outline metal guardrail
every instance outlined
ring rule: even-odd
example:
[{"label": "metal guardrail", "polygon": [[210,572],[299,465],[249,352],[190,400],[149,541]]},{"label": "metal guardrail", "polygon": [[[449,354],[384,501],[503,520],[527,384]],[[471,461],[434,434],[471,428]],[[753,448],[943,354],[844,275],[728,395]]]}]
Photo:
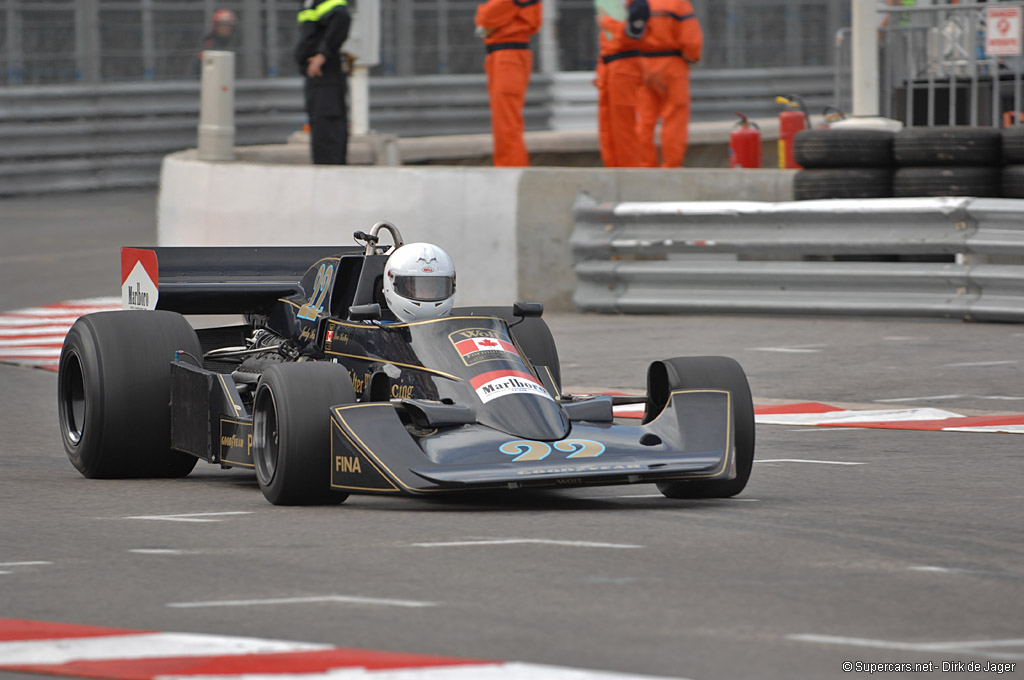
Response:
[{"label": "metal guardrail", "polygon": [[[0,195],[137,186],[156,186],[163,155],[196,146],[199,104],[199,81],[178,81],[88,85],[22,86],[0,88]],[[484,74],[372,78],[370,85],[370,127],[381,134],[414,137],[490,132],[490,115]],[[693,72],[694,120],[730,120],[737,107],[750,115],[776,116],[775,94],[795,92],[807,96],[812,103],[829,97],[832,72],[827,68],[799,68]],[[238,145],[280,144],[305,122],[301,78],[237,81],[236,86],[235,140]],[[532,76],[524,113],[527,130],[595,129],[596,125],[596,89],[591,85],[592,72]]]},{"label": "metal guardrail", "polygon": [[[716,312],[939,316],[981,320],[1024,321],[1024,199],[929,198],[807,201],[783,203],[722,202],[600,203],[582,193],[574,205],[575,227],[570,241],[578,283],[574,301],[581,311],[617,313]],[[953,255],[952,262],[868,261],[879,256]],[[864,261],[850,261],[849,256],[864,256]]]}]

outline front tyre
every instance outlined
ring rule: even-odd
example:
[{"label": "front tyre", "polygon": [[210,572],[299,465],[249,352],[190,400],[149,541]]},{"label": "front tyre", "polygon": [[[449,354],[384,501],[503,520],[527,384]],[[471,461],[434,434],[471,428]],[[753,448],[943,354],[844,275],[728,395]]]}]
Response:
[{"label": "front tyre", "polygon": [[325,362],[302,362],[272,365],[265,370],[258,385],[253,405],[253,454],[258,483],[266,499],[276,505],[309,505],[342,503],[348,494],[330,489],[331,424],[330,406],[356,401],[349,373],[341,365]]},{"label": "front tyre", "polygon": [[163,477],[184,477],[194,468],[198,458],[170,449],[170,365],[179,349],[200,360],[202,353],[196,333],[181,314],[165,311],[115,311],[90,314],[78,319],[65,337],[58,370],[58,413],[63,445],[70,461],[86,478]]},{"label": "front tyre", "polygon": [[736,472],[735,478],[726,480],[686,480],[656,483],[660,492],[670,498],[725,498],[737,495],[746,487],[751,471],[754,457],[755,441],[754,410],[748,382],[742,367],[733,358],[710,356],[677,358],[652,363],[648,375],[648,415],[645,420],[653,419],[666,403],[672,391],[682,389],[721,389],[730,390],[733,428],[733,450]]}]

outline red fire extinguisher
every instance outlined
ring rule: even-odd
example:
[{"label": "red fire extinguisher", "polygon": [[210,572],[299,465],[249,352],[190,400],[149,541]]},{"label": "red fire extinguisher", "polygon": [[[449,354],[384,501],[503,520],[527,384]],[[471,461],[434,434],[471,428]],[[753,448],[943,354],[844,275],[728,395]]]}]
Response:
[{"label": "red fire extinguisher", "polygon": [[801,100],[793,94],[789,98],[778,96],[775,101],[790,108],[779,113],[779,133],[778,146],[779,168],[793,169],[802,168],[794,159],[793,152],[794,138],[798,132],[807,128],[809,123],[809,117]]},{"label": "red fire extinguisher", "polygon": [[762,150],[761,133],[757,124],[749,120],[743,113],[733,112],[741,118],[734,126],[730,134],[729,143],[729,168],[762,168]]}]

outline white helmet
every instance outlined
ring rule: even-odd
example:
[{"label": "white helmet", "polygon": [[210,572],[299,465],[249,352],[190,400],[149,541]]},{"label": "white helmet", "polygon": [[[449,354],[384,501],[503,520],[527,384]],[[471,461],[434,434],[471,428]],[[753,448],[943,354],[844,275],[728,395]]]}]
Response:
[{"label": "white helmet", "polygon": [[439,318],[450,315],[453,304],[456,274],[451,257],[442,249],[429,243],[410,243],[396,249],[389,257],[384,268],[383,293],[388,306],[400,321],[407,322]]}]

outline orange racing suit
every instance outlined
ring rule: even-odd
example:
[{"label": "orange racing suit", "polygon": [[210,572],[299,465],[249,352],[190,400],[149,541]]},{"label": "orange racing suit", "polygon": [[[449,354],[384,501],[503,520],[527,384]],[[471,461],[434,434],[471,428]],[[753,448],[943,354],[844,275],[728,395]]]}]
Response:
[{"label": "orange racing suit", "polygon": [[602,146],[602,158],[606,166],[627,167],[640,167],[644,165],[644,158],[637,133],[637,100],[643,81],[643,66],[640,54],[640,40],[630,38],[625,32],[625,22],[601,15],[599,22],[601,33],[601,69],[604,80],[605,128],[601,126],[600,105],[599,100],[599,129],[601,141],[609,146],[608,159]]},{"label": "orange racing suit", "polygon": [[529,166],[529,159],[523,136],[524,128],[523,111],[533,60],[529,47],[529,38],[538,31],[542,23],[541,0],[489,0],[476,9],[475,23],[483,37],[487,52],[485,64],[491,113],[493,144],[493,165],[498,166]]},{"label": "orange racing suit", "polygon": [[691,3],[687,0],[649,0],[651,14],[641,48],[643,54],[644,84],[640,94],[638,109],[638,130],[646,165],[653,167],[658,165],[653,132],[660,117],[661,125],[661,167],[679,167],[683,165],[688,142],[688,127],[690,116],[690,99],[689,76],[690,64],[699,62],[703,47],[703,35]]}]

